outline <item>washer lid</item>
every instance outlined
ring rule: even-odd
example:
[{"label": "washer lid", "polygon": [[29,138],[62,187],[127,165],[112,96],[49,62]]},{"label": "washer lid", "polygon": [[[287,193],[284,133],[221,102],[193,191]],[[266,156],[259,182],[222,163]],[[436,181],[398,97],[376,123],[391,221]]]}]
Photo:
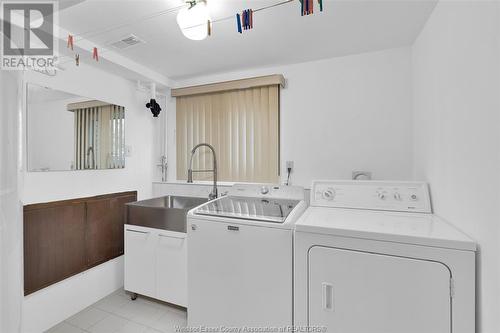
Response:
[{"label": "washer lid", "polygon": [[298,200],[263,198],[242,197],[234,196],[227,196],[220,199],[208,203],[201,206],[194,211],[194,215],[202,215],[226,217],[250,220],[261,221],[276,223],[284,223],[288,216],[300,201]]},{"label": "washer lid", "polygon": [[432,214],[390,212],[320,207],[309,207],[295,225],[296,231],[301,232],[306,232],[367,239],[401,243],[476,251],[476,244],[467,236],[447,222]]}]

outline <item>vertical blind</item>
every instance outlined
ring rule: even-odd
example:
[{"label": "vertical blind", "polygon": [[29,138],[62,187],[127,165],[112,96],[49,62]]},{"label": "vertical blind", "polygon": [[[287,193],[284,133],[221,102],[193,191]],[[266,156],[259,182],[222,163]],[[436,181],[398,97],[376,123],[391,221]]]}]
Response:
[{"label": "vertical blind", "polygon": [[92,169],[124,168],[125,162],[124,142],[125,138],[124,123],[125,116],[123,107],[115,105],[106,105],[102,106],[88,107],[74,109],[75,127],[75,170]]},{"label": "vertical blind", "polygon": [[[218,161],[218,178],[223,181],[263,182],[276,183],[279,179],[279,85],[267,86],[204,94],[177,97],[176,122],[177,158],[177,179],[186,179],[191,149],[198,143],[208,143],[215,147]],[[212,166],[212,157],[210,151],[202,147],[196,154],[193,160],[193,170],[210,170]],[[200,180],[206,180],[211,179],[211,174],[203,173],[195,173],[194,178]]]}]

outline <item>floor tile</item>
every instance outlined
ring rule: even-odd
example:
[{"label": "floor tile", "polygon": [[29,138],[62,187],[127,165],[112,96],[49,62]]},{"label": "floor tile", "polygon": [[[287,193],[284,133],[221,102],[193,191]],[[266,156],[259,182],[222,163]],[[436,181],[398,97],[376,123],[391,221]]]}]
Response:
[{"label": "floor tile", "polygon": [[152,328],[148,328],[144,333],[164,333],[162,332]]},{"label": "floor tile", "polygon": [[105,318],[111,314],[93,307],[89,307],[84,310],[69,318],[66,322],[72,325],[85,330],[94,325]]},{"label": "floor tile", "polygon": [[123,289],[119,289],[96,303],[58,325],[50,329],[47,333],[156,333],[166,333],[175,332],[176,326],[185,327],[187,323],[187,317],[186,310],[152,299],[139,296],[137,300],[132,301],[127,293]]},{"label": "floor tile", "polygon": [[124,296],[118,293],[114,293],[110,295],[99,301],[93,305],[94,307],[104,311],[116,314],[119,308],[120,308],[126,305],[129,301],[126,296]]},{"label": "floor tile", "polygon": [[115,333],[143,333],[148,330],[148,327],[145,326],[134,322],[128,321],[128,323],[120,330]]},{"label": "floor tile", "polygon": [[166,311],[166,313],[156,321],[150,324],[151,327],[165,333],[174,332],[179,332],[178,328],[187,327],[187,317],[185,313],[178,311]]},{"label": "floor tile", "polygon": [[84,333],[84,331],[80,329],[65,322],[63,322],[53,327],[44,333]]},{"label": "floor tile", "polygon": [[152,323],[156,321],[166,312],[166,308],[162,309],[143,302],[132,301],[117,310],[116,314],[134,322],[148,326]]},{"label": "floor tile", "polygon": [[89,328],[88,327],[88,331],[92,333],[114,333],[122,329],[128,322],[128,320],[118,316],[111,314],[105,318]]}]

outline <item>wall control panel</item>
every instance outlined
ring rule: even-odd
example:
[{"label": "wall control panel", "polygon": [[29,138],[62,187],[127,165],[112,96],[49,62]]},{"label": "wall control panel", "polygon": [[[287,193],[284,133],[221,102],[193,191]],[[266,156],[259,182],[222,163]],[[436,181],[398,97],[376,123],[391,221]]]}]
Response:
[{"label": "wall control panel", "polygon": [[397,182],[375,181],[314,181],[311,190],[311,206],[362,209],[408,212],[432,213],[428,187],[426,183],[422,182]]}]

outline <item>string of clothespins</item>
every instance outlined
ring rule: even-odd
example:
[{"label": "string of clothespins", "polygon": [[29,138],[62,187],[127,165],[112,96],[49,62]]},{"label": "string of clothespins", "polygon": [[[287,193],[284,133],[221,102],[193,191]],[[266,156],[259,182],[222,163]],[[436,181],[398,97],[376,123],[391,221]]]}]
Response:
[{"label": "string of clothespins", "polygon": [[[237,32],[241,34],[245,31],[253,29],[254,25],[254,13],[293,2],[296,0],[285,0],[274,4],[254,9],[248,9],[236,14]],[[88,34],[96,36],[102,33],[112,31],[116,29],[124,27],[128,25],[124,23],[118,26],[106,29],[102,32],[90,31],[90,32],[77,35],[68,34],[67,44],[67,48],[74,52],[75,36],[79,36],[81,40],[86,38],[81,37],[82,36]],[[314,4],[315,0],[298,0],[300,3],[300,10],[301,16],[310,15],[314,13]],[[207,20],[206,27],[208,36],[212,36],[213,30],[213,24],[224,21],[229,20],[234,18],[234,15],[213,20]],[[183,7],[177,7],[149,15],[145,17],[134,20],[133,24],[169,13],[182,8]],[[93,47],[92,52],[92,59],[98,62],[100,54],[97,47]],[[76,52],[74,58],[76,66],[80,66],[80,54]],[[323,12],[323,0],[316,0],[319,6],[319,10]],[[199,27],[201,25],[195,25],[187,28]]]}]

